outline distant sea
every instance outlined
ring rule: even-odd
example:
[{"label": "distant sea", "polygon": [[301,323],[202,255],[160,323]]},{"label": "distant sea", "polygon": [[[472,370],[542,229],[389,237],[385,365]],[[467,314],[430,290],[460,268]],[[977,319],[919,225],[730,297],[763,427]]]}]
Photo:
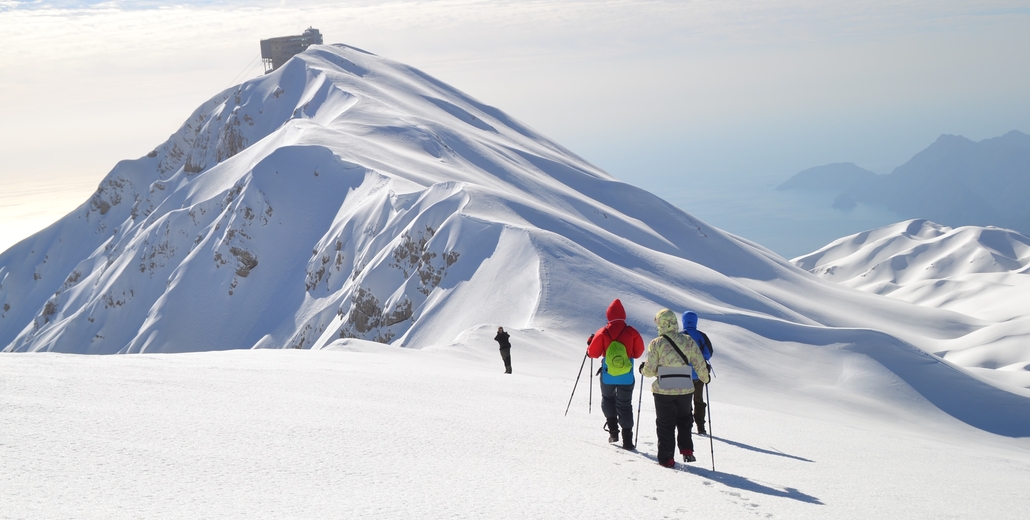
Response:
[{"label": "distant sea", "polygon": [[[715,131],[710,135],[691,134],[675,129],[657,128],[639,135],[598,136],[592,140],[568,136],[561,141],[583,157],[623,181],[649,191],[711,225],[759,244],[788,259],[810,253],[839,238],[905,220],[890,210],[861,204],[849,211],[835,210],[831,205],[837,193],[790,190],[779,192],[775,188],[797,173],[814,165],[856,159],[850,148],[842,149],[836,140],[809,136],[803,139],[787,131],[782,137],[746,134],[734,137]],[[898,144],[886,149],[876,148],[879,161],[858,161],[859,165],[878,173],[891,170],[908,159],[917,146],[904,139],[897,139]]]},{"label": "distant sea", "polygon": [[788,179],[757,174],[753,175],[718,175],[705,178],[683,178],[682,182],[656,181],[652,179],[640,179],[636,182],[630,182],[661,196],[669,202],[709,224],[759,244],[788,259],[810,253],[839,238],[901,221],[906,219],[884,208],[860,204],[848,212],[831,208],[836,192],[822,192],[776,191],[776,187]]}]

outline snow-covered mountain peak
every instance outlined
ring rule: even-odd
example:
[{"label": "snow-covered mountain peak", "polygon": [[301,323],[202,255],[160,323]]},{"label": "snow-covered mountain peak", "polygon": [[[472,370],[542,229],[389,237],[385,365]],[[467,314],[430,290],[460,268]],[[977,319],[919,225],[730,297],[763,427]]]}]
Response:
[{"label": "snow-covered mountain peak", "polygon": [[[681,256],[686,239],[707,237],[706,228],[654,196],[622,183],[498,110],[481,103],[415,69],[346,45],[312,47],[273,73],[224,91],[200,106],[169,140],[141,159],[119,162],[80,210],[6,252],[0,265],[0,295],[5,301],[0,341],[6,350],[62,350],[80,352],[182,351],[267,346],[307,347],[339,336],[389,341],[402,337],[422,315],[448,299],[432,292],[490,269],[528,276],[511,302],[520,312],[484,309],[495,319],[529,318],[540,291],[537,250],[524,230],[569,236],[585,231],[595,248],[613,241]],[[448,332],[435,339],[446,341],[477,321],[471,313],[468,321],[437,320]]]},{"label": "snow-covered mountain peak", "polygon": [[[443,142],[447,135],[455,133],[476,135],[477,140],[490,142],[490,134],[503,136],[535,150],[550,149],[552,153],[569,154],[564,149],[494,109],[478,102],[414,69],[348,46],[313,46],[272,73],[226,90],[199,107],[173,136],[148,156],[156,160],[158,173],[167,178],[182,168],[187,176],[206,171],[274,133],[281,134],[273,145],[317,143],[318,139],[348,137],[355,145],[392,144],[419,155],[427,154],[442,162],[461,151],[448,150]],[[413,175],[411,180],[431,183],[440,179]],[[599,170],[592,169],[590,175],[611,178]],[[312,126],[322,131],[311,136]],[[401,171],[394,174],[414,173]]]}]

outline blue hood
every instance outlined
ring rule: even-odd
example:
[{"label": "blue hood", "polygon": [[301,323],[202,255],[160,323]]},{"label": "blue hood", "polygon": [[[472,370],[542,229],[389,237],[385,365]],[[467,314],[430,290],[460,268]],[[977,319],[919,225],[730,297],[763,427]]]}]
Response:
[{"label": "blue hood", "polygon": [[698,318],[697,314],[692,311],[685,311],[682,316],[683,330],[696,329]]}]

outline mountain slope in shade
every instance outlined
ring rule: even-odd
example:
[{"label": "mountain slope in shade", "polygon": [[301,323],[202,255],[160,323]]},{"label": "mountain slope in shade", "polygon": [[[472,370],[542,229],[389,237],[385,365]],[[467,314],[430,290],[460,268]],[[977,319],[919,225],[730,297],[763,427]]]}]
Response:
[{"label": "mountain slope in shade", "polygon": [[[941,342],[965,337],[984,328],[984,321],[946,310],[926,308],[842,288],[815,278],[761,247],[704,224],[652,194],[619,181],[517,121],[412,68],[348,46],[313,46],[274,72],[225,91],[199,107],[176,133],[144,158],[118,163],[88,202],[58,222],[0,255],[0,349],[10,352],[151,353],[260,348],[319,348],[340,339],[359,339],[417,348],[491,344],[497,324],[519,333],[523,345],[548,352],[558,360],[579,360],[586,336],[601,324],[607,303],[622,297],[631,323],[648,335],[657,309],[696,310],[722,343],[720,368],[731,380],[726,396],[756,403],[791,379],[807,383],[792,390],[798,401],[835,399],[840,406],[913,421],[912,414],[895,406],[913,400],[989,432],[1030,437],[1030,393],[980,380],[931,355]],[[904,384],[871,385],[863,374],[876,374]],[[771,372],[764,368],[773,362],[790,369]]]},{"label": "mountain slope in shade", "polygon": [[904,217],[924,218],[952,226],[995,226],[1013,229],[1025,234],[1030,233],[1030,210],[1024,199],[1030,188],[1030,135],[1014,130],[1002,136],[975,142],[961,136],[941,135],[936,141],[889,174],[876,175],[849,163],[832,164],[809,169],[798,173],[776,189],[830,190],[838,193],[832,207],[848,210],[860,203],[884,207]]},{"label": "mountain slope in shade", "polygon": [[849,287],[924,306],[955,311],[991,324],[969,335],[941,342],[938,354],[950,361],[996,379],[1030,389],[1030,299],[1026,296],[1030,291],[1030,238],[1017,232],[1000,228],[967,226],[954,229],[924,220],[912,220],[842,238],[813,253],[794,259],[794,264],[824,279]]},{"label": "mountain slope in shade", "polygon": [[1025,202],[1025,194],[1030,192],[1030,135],[1014,130],[1002,136],[975,142],[961,136],[942,135],[934,143],[888,175],[875,178],[879,181],[851,188],[846,195],[860,202],[880,203],[902,215],[931,219],[951,226],[974,225],[992,225],[1030,234],[1030,209]]}]

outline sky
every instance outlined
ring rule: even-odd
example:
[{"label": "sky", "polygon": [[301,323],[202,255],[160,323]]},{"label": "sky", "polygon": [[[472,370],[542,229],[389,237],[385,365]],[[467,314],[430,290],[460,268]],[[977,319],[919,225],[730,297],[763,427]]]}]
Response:
[{"label": "sky", "polygon": [[792,1],[788,2],[617,0],[559,2],[482,0],[407,1],[125,2],[0,0],[0,192],[0,251],[81,205],[118,160],[142,157],[174,133],[196,107],[224,89],[261,74],[258,40],[318,28],[328,43],[345,43],[412,65],[512,115],[621,179],[652,191],[698,217],[790,257],[811,251],[837,237],[893,222],[896,216],[868,207],[846,215],[828,209],[829,201],[796,200],[772,189],[803,168],[834,162],[852,162],[878,173],[888,173],[946,132],[979,140],[1030,127],[1030,1]]}]

